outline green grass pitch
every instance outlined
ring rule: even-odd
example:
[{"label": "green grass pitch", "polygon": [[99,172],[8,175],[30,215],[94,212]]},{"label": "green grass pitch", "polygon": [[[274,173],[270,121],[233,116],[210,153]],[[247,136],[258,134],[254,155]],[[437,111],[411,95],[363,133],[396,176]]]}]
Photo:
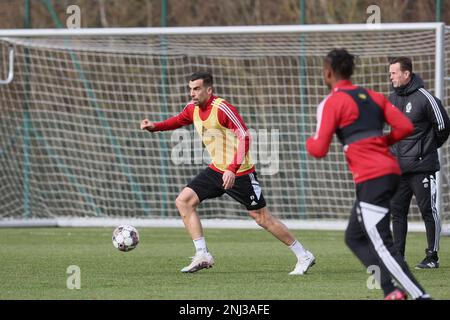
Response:
[{"label": "green grass pitch", "polygon": [[[383,295],[381,290],[367,288],[368,273],[344,244],[343,231],[312,231],[294,230],[295,235],[316,255],[317,263],[305,276],[292,276],[288,275],[295,265],[296,259],[289,249],[264,230],[206,229],[205,234],[208,246],[217,263],[213,268],[193,274],[182,274],[179,270],[189,263],[189,258],[193,253],[193,245],[184,229],[171,229],[139,228],[141,242],[135,250],[126,253],[120,252],[113,247],[111,240],[112,228],[26,228],[22,229],[0,229],[1,262],[0,267],[0,299],[88,299],[217,300],[288,300],[321,299],[381,300]],[[442,237],[440,254],[441,268],[433,270],[413,270],[414,275],[435,299],[450,299],[450,237]],[[407,244],[407,258],[411,268],[424,257],[425,233],[409,233]],[[69,275],[66,270],[71,264],[80,267],[81,288],[69,290],[66,285]]]}]

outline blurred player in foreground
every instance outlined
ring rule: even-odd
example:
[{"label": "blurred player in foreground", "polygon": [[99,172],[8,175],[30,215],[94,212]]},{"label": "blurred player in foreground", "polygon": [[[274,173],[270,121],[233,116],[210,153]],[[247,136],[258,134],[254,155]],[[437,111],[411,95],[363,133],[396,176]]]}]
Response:
[{"label": "blurred player in foreground", "polygon": [[[317,111],[317,128],[315,136],[307,139],[306,144],[307,152],[317,158],[323,158],[327,153],[335,132],[343,146],[349,168],[352,172],[356,188],[356,199],[345,235],[346,244],[366,267],[379,266],[380,282],[386,300],[405,300],[408,294],[414,299],[431,299],[411,273],[401,254],[394,247],[390,227],[390,201],[397,188],[401,172],[398,162],[389,150],[389,146],[406,137],[413,131],[412,123],[380,93],[353,85],[350,79],[354,69],[354,57],[344,49],[334,49],[328,53],[324,60],[323,78],[326,85],[331,89],[331,93],[319,104]],[[382,134],[384,123],[390,124],[391,132],[386,135]],[[398,288],[393,284],[395,278]]]}]

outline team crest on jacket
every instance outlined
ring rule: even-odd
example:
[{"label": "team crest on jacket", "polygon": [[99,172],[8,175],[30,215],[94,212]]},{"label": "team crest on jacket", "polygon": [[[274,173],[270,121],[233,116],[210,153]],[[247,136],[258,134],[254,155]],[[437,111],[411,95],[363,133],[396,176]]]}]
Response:
[{"label": "team crest on jacket", "polygon": [[409,103],[406,105],[406,113],[410,113],[412,109],[412,105],[411,102],[407,102]]},{"label": "team crest on jacket", "polygon": [[366,100],[367,98],[367,96],[363,93],[359,93],[358,96],[361,100]]}]

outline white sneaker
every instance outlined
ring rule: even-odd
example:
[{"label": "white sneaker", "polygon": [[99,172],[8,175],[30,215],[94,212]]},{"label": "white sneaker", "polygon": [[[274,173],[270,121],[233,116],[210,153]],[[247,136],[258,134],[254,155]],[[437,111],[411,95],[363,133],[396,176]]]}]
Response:
[{"label": "white sneaker", "polygon": [[193,258],[192,256],[192,261],[190,265],[185,267],[181,270],[181,272],[186,273],[193,273],[205,268],[211,268],[214,264],[214,260],[212,256],[209,252],[197,252]]},{"label": "white sneaker", "polygon": [[302,275],[306,273],[310,267],[314,265],[315,263],[315,258],[313,254],[309,251],[306,250],[306,255],[300,259],[298,261],[293,271],[288,274],[293,275]]}]

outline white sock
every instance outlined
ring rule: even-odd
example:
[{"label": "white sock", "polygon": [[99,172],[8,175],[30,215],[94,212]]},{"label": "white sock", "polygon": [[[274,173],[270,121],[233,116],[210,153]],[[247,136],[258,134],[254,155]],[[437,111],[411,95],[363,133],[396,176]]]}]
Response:
[{"label": "white sock", "polygon": [[299,259],[300,259],[306,255],[306,251],[305,249],[300,242],[296,239],[294,241],[289,247],[294,253],[297,257]]},{"label": "white sock", "polygon": [[206,247],[206,242],[204,237],[203,237],[193,240],[194,245],[196,249],[196,252],[202,251],[203,252],[208,252],[207,245]]}]

